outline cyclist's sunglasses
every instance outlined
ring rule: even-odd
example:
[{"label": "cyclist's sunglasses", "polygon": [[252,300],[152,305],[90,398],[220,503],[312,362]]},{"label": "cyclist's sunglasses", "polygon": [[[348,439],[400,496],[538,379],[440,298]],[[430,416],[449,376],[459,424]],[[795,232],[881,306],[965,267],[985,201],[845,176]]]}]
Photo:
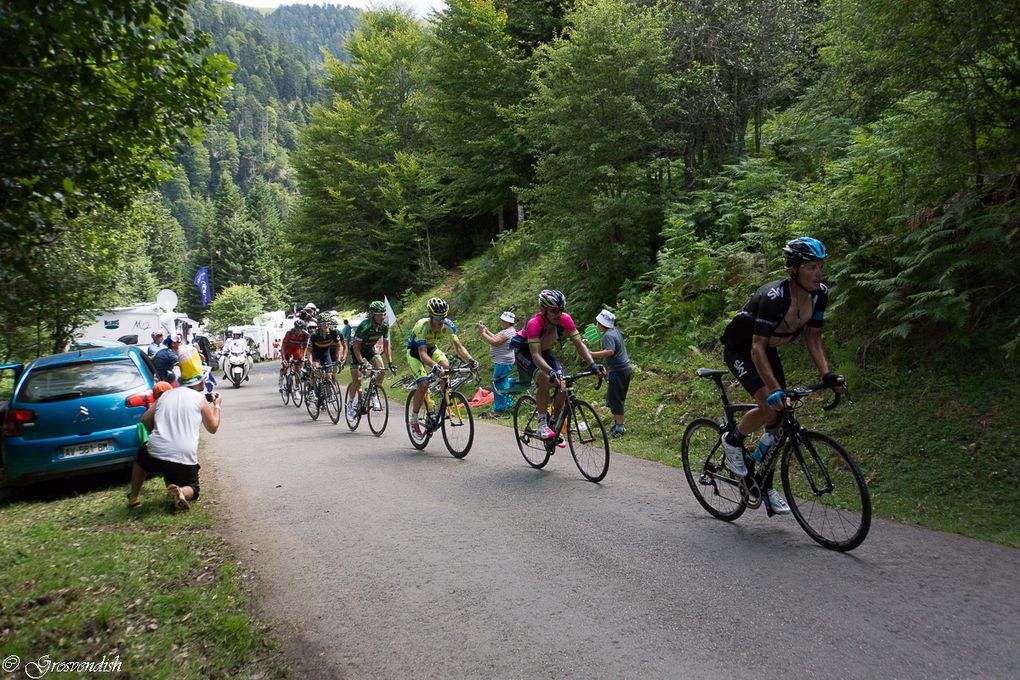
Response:
[{"label": "cyclist's sunglasses", "polygon": [[431,319],[434,320],[440,321],[445,319],[447,317],[443,316],[439,316],[433,315],[432,314]]},{"label": "cyclist's sunglasses", "polygon": [[564,312],[564,308],[558,307],[545,307],[544,309],[551,312],[558,314],[560,314]]}]

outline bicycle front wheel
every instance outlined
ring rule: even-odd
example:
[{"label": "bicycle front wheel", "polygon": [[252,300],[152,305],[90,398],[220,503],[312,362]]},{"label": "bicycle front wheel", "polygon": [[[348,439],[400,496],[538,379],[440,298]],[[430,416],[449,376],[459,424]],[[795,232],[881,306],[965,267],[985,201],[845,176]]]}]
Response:
[{"label": "bicycle front wheel", "polygon": [[473,419],[471,409],[465,396],[458,392],[450,392],[442,422],[443,439],[450,453],[457,458],[462,458],[468,454],[473,442]]},{"label": "bicycle front wheel", "polygon": [[807,432],[798,440],[791,440],[783,454],[781,472],[784,491],[792,511],[799,524],[812,539],[827,548],[839,551],[849,551],[860,545],[868,534],[871,518],[871,501],[866,483],[855,461],[840,445],[827,436],[817,432]]},{"label": "bicycle front wheel", "polygon": [[362,415],[362,410],[361,401],[356,391],[353,397],[348,397],[347,402],[347,407],[344,409],[346,422],[351,431],[355,431],[360,423]]},{"label": "bicycle front wheel", "polygon": [[[413,447],[419,450],[423,450],[428,443],[432,434],[426,425],[425,421],[418,418],[419,414],[412,411],[413,405],[413,401],[416,391],[412,390],[408,394],[405,404],[405,426],[410,441]],[[427,411],[424,400],[419,409],[420,412]]]},{"label": "bicycle front wheel", "polygon": [[681,458],[685,476],[693,494],[703,508],[715,517],[727,521],[736,520],[746,509],[746,501],[740,489],[740,481],[724,465],[725,458],[721,442],[722,431],[718,423],[706,418],[699,418],[690,423],[684,433],[682,441]]},{"label": "bicycle front wheel", "polygon": [[342,404],[342,398],[340,395],[340,390],[336,384],[332,381],[326,381],[324,392],[324,403],[328,416],[333,424],[337,424],[343,411]]},{"label": "bicycle front wheel", "polygon": [[291,388],[292,392],[291,396],[293,405],[297,408],[300,408],[303,402],[305,386],[300,374],[292,374],[291,379]]},{"label": "bicycle front wheel", "polygon": [[369,391],[369,398],[367,406],[367,416],[370,429],[376,437],[381,436],[385,430],[388,422],[388,402],[384,388],[380,385],[373,385]]},{"label": "bicycle front wheel", "polygon": [[285,371],[280,373],[278,381],[278,390],[284,406],[288,404],[290,400],[290,393],[289,374]]},{"label": "bicycle front wheel", "polygon": [[515,436],[520,452],[528,464],[533,468],[540,469],[546,465],[550,457],[550,448],[545,441],[537,436],[536,429],[538,416],[536,400],[532,396],[524,395],[519,398],[514,409],[514,426]]},{"label": "bicycle front wheel", "polygon": [[597,483],[603,480],[608,471],[610,453],[607,434],[601,420],[593,408],[586,401],[578,400],[569,405],[570,411],[570,421],[567,432],[568,443],[575,462],[582,475],[591,482]]},{"label": "bicycle front wheel", "polygon": [[318,385],[311,383],[305,383],[304,397],[306,410],[313,421],[318,419],[320,411],[320,396],[322,388]]}]

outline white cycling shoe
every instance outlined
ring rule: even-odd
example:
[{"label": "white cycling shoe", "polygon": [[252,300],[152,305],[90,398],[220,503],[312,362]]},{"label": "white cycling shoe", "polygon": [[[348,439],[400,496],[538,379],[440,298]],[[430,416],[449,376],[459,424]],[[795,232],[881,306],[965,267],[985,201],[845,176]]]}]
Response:
[{"label": "white cycling shoe", "polygon": [[744,460],[744,452],[742,447],[730,445],[726,440],[726,435],[724,434],[721,440],[725,456],[725,462],[726,466],[732,473],[738,477],[745,477],[748,472]]},{"label": "white cycling shoe", "polygon": [[782,515],[790,514],[791,510],[783,497],[774,489],[769,489],[765,497],[765,501],[771,513]]}]

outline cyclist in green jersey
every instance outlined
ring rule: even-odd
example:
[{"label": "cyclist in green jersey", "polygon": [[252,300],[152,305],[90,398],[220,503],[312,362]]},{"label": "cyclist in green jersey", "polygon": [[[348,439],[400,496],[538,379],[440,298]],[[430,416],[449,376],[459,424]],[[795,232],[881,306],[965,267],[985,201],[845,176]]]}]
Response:
[{"label": "cyclist in green jersey", "polygon": [[[416,380],[416,390],[412,405],[413,414],[417,416],[426,393],[430,374],[449,369],[449,363],[445,354],[439,349],[438,344],[445,336],[449,336],[459,356],[473,368],[477,368],[478,364],[459,340],[455,324],[447,318],[449,307],[445,299],[433,298],[426,303],[429,316],[418,320],[412,330],[407,346],[407,358],[410,369]],[[424,436],[417,418],[411,424],[417,437]]]},{"label": "cyclist in green jersey", "polygon": [[[349,363],[351,371],[351,382],[347,390],[347,406],[349,410],[355,408],[354,399],[361,376],[361,368],[370,364],[383,369],[383,354],[385,354],[390,372],[396,375],[396,369],[392,360],[392,351],[390,339],[390,327],[386,319],[386,309],[383,301],[373,301],[369,307],[369,316],[353,331],[349,354]],[[382,385],[383,373],[377,373],[374,378],[377,385]],[[381,340],[383,344],[382,354],[376,352],[376,345]]]}]

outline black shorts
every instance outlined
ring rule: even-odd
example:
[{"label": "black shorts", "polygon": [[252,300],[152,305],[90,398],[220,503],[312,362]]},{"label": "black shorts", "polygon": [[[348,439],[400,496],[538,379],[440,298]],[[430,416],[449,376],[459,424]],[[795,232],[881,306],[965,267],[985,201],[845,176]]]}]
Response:
[{"label": "black shorts", "polygon": [[147,447],[143,446],[139,451],[136,462],[148,473],[162,475],[167,484],[174,484],[179,487],[188,486],[192,487],[194,491],[194,496],[192,500],[199,500],[199,473],[200,465],[188,465],[156,458],[148,453]]},{"label": "black shorts", "polygon": [[318,348],[313,346],[312,348],[311,357],[313,361],[321,365],[330,365],[334,363],[332,348]]},{"label": "black shorts", "polygon": [[[358,368],[361,364],[356,360],[353,351],[348,353],[348,365],[352,368]],[[365,363],[372,364],[375,357],[380,355],[375,353],[369,354],[362,353],[362,357]]]},{"label": "black shorts", "polygon": [[[724,352],[724,360],[729,369],[748,393],[752,396],[765,385],[756,368],[749,352],[745,353],[740,351],[733,350],[727,347]],[[780,386],[785,389],[785,375],[776,348],[770,347],[765,350],[772,371]]]},{"label": "black shorts", "polygon": [[[533,378],[538,368],[532,360],[530,349],[526,347],[515,349],[515,363],[521,372]],[[540,355],[553,370],[560,370],[561,368],[557,360],[552,354],[550,350],[546,350]]]},{"label": "black shorts", "polygon": [[610,411],[614,415],[624,415],[624,403],[627,395],[632,374],[632,369],[627,369],[622,371],[613,371],[609,372],[607,381],[606,404]]}]

